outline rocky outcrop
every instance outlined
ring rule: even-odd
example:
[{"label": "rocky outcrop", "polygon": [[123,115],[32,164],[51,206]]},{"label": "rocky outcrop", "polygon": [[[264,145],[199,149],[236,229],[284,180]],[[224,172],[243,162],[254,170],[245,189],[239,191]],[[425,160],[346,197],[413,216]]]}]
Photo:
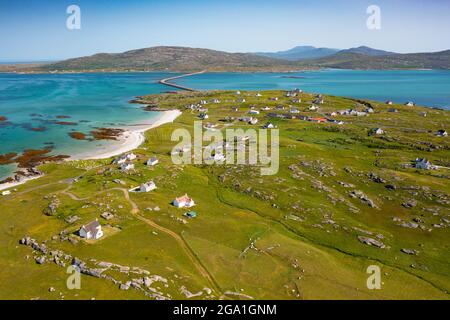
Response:
[{"label": "rocky outcrop", "polygon": [[358,239],[360,242],[370,246],[372,246],[383,249],[386,248],[385,244],[378,240],[368,237],[362,236],[358,236]]}]

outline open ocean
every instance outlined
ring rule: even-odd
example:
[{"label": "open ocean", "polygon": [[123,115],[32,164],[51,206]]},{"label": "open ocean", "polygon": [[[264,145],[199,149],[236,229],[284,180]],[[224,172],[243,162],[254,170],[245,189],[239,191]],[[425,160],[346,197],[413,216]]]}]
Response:
[{"label": "open ocean", "polygon": [[[19,153],[26,149],[42,149],[51,143],[54,147],[53,154],[64,154],[73,155],[83,150],[98,147],[108,141],[81,141],[72,139],[68,134],[72,131],[88,132],[97,127],[114,127],[149,122],[160,114],[144,111],[137,105],[127,103],[136,96],[175,90],[157,83],[160,79],[177,74],[151,72],[153,73],[124,73],[54,74],[28,75],[0,73],[0,115],[7,118],[7,122],[0,122],[0,154],[11,152]],[[420,105],[450,109],[450,71],[425,70],[421,71],[373,71],[325,70],[293,73],[208,73],[177,79],[175,83],[197,89],[252,90],[285,89],[301,88],[305,91],[335,95],[384,101],[389,99],[397,103],[403,103],[410,100]],[[6,177],[14,170],[15,165],[0,166],[0,178]],[[59,125],[56,121],[74,122],[74,125]],[[68,116],[71,118],[56,118],[59,116]],[[32,129],[43,128],[41,132]]]}]

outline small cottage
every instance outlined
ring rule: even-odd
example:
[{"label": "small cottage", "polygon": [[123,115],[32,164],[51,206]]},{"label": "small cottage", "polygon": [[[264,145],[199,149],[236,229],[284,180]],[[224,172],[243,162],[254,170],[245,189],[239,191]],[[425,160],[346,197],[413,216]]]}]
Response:
[{"label": "small cottage", "polygon": [[197,212],[193,211],[188,211],[190,212],[186,212],[185,215],[186,217],[191,218],[196,218],[197,216]]},{"label": "small cottage", "polygon": [[146,164],[148,166],[154,166],[159,163],[159,160],[155,157],[153,157],[149,159]]},{"label": "small cottage", "polygon": [[275,125],[270,122],[266,123],[263,127],[265,129],[271,129],[275,128]]},{"label": "small cottage", "polygon": [[256,118],[251,118],[251,120],[247,123],[254,125],[258,123],[258,119]]},{"label": "small cottage", "polygon": [[183,195],[183,196],[175,198],[174,202],[173,200],[173,205],[178,208],[189,207],[191,207],[195,205],[194,199],[190,198],[187,194]]},{"label": "small cottage", "polygon": [[432,163],[431,165],[430,161],[425,158],[416,158],[414,162],[414,167],[418,169],[420,169],[429,170],[433,168]]},{"label": "small cottage", "polygon": [[381,135],[385,133],[384,130],[383,130],[380,128],[376,128],[374,129],[373,129],[371,133],[377,135]]},{"label": "small cottage", "polygon": [[139,187],[139,192],[149,192],[155,190],[157,188],[155,183],[152,181],[149,182],[141,184],[140,189]]},{"label": "small cottage", "polygon": [[122,171],[126,171],[133,170],[134,168],[134,164],[129,162],[125,162],[127,163],[122,163],[120,166],[120,170]]},{"label": "small cottage", "polygon": [[84,225],[80,228],[79,232],[79,236],[86,239],[98,239],[102,237],[103,233],[102,228],[97,219],[96,220],[91,222],[86,225]]}]

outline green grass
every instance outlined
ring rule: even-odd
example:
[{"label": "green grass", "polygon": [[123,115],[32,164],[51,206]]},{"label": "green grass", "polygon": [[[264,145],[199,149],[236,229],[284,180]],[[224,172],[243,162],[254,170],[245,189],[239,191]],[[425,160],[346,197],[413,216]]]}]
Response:
[{"label": "green grass", "polygon": [[[434,163],[448,167],[450,156],[448,138],[435,137],[436,130],[450,128],[449,111],[395,105],[399,113],[387,113],[388,106],[370,100],[376,112],[367,117],[342,116],[345,125],[317,124],[299,120],[271,120],[280,128],[280,170],[275,176],[260,176],[258,166],[208,165],[173,165],[169,153],[176,143],[170,140],[172,130],[181,127],[191,130],[198,113],[185,111],[175,122],[147,131],[145,144],[135,151],[139,156],[134,173],[122,173],[108,160],[67,162],[42,166],[47,175],[19,187],[12,195],[1,198],[0,243],[4,249],[0,253],[0,298],[7,299],[58,299],[63,295],[65,299],[146,299],[145,295],[134,289],[124,291],[106,280],[82,275],[82,290],[70,291],[65,286],[66,270],[51,263],[38,266],[34,261],[32,250],[17,243],[25,234],[44,242],[52,249],[58,249],[87,261],[93,259],[142,268],[168,279],[169,285],[160,289],[173,298],[183,299],[182,286],[194,294],[206,287],[214,289],[213,298],[220,298],[227,290],[258,299],[449,299],[450,282],[449,225],[442,219],[449,219],[449,169],[422,171],[402,166],[417,157],[427,157]],[[221,104],[208,104],[209,122],[216,123],[227,115],[238,117],[246,115],[249,105],[259,107],[291,104],[280,91],[265,91],[259,99],[251,92],[244,92],[247,103],[232,102],[236,97],[233,92],[212,92],[154,95],[145,98],[164,108],[180,108],[203,99],[220,98]],[[79,242],[75,244],[50,239],[64,229],[71,231],[96,218],[121,230],[93,243]],[[187,210],[173,208],[171,201],[185,192],[194,198],[198,217],[191,220],[182,216]],[[156,181],[158,189],[145,194],[131,193],[130,197],[140,210],[135,214],[120,188],[128,189],[150,180]],[[346,98],[325,96],[325,102],[318,114],[354,107],[355,102]],[[370,290],[366,288],[367,266],[376,264],[382,269],[382,290]],[[373,237],[382,233],[385,250],[361,244],[356,237],[363,235]],[[49,203],[48,195],[55,195],[61,202],[57,216],[47,217],[41,212]],[[424,230],[399,227],[392,217],[408,221],[420,217]],[[376,209],[348,195],[352,190],[361,190],[377,204]],[[301,94],[302,103],[296,105],[304,115],[315,115],[306,109],[314,96]],[[156,167],[145,167],[144,161],[155,154],[161,161]],[[368,131],[375,127],[386,129],[384,136],[369,136]],[[116,217],[107,222],[99,217],[104,211],[111,211]],[[66,224],[65,218],[76,214],[82,219],[71,225]],[[368,176],[371,171],[384,179],[385,183],[375,183]],[[408,209],[401,205],[409,199],[415,199],[418,206]],[[401,252],[402,248],[417,249],[419,255],[407,255]],[[266,114],[272,111],[262,111],[258,117],[261,125],[268,121]],[[68,185],[66,178],[82,176],[76,183]],[[234,127],[250,128],[251,126],[235,122]],[[425,119],[418,114],[424,109],[429,113]],[[386,186],[393,183],[397,188],[390,192]],[[125,186],[114,183],[114,179],[125,181]],[[231,112],[231,106],[239,106],[239,112]],[[145,222],[157,223],[159,229]],[[268,101],[278,95],[279,101]],[[48,287],[54,287],[57,291],[49,292]],[[345,188],[342,182],[354,185]],[[443,228],[434,227],[442,222]]]}]

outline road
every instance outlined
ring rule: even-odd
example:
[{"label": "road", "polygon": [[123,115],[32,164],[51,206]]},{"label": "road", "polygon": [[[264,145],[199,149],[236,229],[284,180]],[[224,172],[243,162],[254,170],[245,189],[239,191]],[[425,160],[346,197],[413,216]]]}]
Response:
[{"label": "road", "polygon": [[171,83],[169,81],[177,79],[194,75],[201,74],[206,72],[206,70],[202,70],[202,71],[186,74],[181,75],[173,77],[166,78],[159,81],[159,83],[164,85],[187,91],[195,92],[197,90],[183,86]]},{"label": "road", "polygon": [[124,188],[113,188],[99,192],[87,198],[80,198],[75,195],[69,191],[71,186],[67,188],[60,192],[68,196],[73,200],[78,201],[83,201],[102,193],[115,190],[120,191],[123,193],[126,200],[131,206],[131,213],[134,217],[152,227],[172,237],[180,246],[189,258],[198,271],[209,283],[212,288],[219,296],[223,294],[220,288],[217,283],[212,276],[204,266],[184,239],[179,235],[171,230],[166,228],[147,218],[139,214],[140,211],[138,205],[130,198],[129,191]]}]

